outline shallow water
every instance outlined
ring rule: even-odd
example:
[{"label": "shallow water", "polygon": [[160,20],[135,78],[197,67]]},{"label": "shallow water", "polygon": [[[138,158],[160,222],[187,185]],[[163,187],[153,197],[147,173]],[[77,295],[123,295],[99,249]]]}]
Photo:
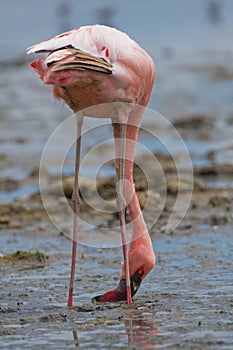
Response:
[{"label": "shallow water", "polygon": [[[34,235],[33,240],[36,247],[52,255],[44,268],[28,268],[24,266],[4,269],[2,277],[3,289],[1,293],[1,317],[3,322],[1,342],[4,349],[39,348],[44,344],[49,349],[75,348],[74,331],[77,332],[80,348],[86,349],[131,348],[162,348],[221,349],[229,349],[232,345],[232,313],[231,309],[232,297],[231,275],[232,265],[231,258],[233,251],[232,239],[228,232],[203,230],[196,234],[190,232],[186,235],[178,232],[171,237],[158,236],[153,239],[155,251],[159,262],[155,270],[145,281],[132,306],[128,306],[123,303],[115,304],[92,304],[90,301],[93,296],[115,285],[118,278],[120,257],[119,250],[98,250],[81,247],[78,254],[78,263],[76,279],[75,307],[69,310],[65,306],[68,282],[70,241],[58,236]],[[13,245],[3,234],[0,245],[10,251],[14,249],[31,249],[33,245],[28,235],[15,236]]]}]

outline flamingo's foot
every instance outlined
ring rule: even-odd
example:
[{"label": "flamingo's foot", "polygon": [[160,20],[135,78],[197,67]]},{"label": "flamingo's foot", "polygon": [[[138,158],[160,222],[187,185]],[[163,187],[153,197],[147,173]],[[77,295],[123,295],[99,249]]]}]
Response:
[{"label": "flamingo's foot", "polygon": [[[102,295],[97,296],[92,299],[92,300],[100,302],[110,302],[121,301],[125,301],[127,300],[126,287],[126,279],[122,278],[116,288],[107,292]],[[136,293],[139,288],[142,281],[142,279],[139,273],[135,272],[130,278],[131,282],[131,297],[133,297]]]}]

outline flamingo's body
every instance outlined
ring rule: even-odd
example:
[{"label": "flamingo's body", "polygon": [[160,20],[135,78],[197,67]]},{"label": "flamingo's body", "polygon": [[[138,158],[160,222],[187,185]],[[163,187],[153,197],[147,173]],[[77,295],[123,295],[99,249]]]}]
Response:
[{"label": "flamingo's body", "polygon": [[[53,85],[54,95],[58,98],[62,98],[71,108],[74,112],[79,113],[85,108],[103,103],[122,102],[124,105],[118,109],[113,119],[113,125],[116,148],[116,169],[120,185],[119,208],[124,257],[124,263],[122,267],[121,280],[117,288],[95,299],[101,301],[126,300],[131,303],[131,295],[135,294],[141,282],[153,267],[155,263],[155,258],[150,237],[146,228],[134,187],[133,178],[133,162],[138,130],[142,116],[142,109],[137,109],[136,105],[146,106],[151,95],[155,74],[154,64],[150,56],[136,43],[125,34],[113,28],[100,25],[94,25],[75,29],[33,46],[29,49],[28,53],[47,52],[47,57],[32,61],[31,66],[37,73],[44,83]],[[126,202],[132,223],[132,238],[128,252],[125,239],[124,204]],[[76,180],[74,189],[75,217],[78,212],[79,200],[77,190],[78,184]],[[71,283],[68,305],[72,305],[73,284]],[[73,249],[72,265],[74,270],[76,249]],[[113,117],[104,113],[100,115],[93,115],[89,114],[94,117]],[[79,155],[77,159],[76,176],[78,175],[79,161]],[[77,143],[77,150],[80,151],[80,144]],[[131,279],[131,291],[129,287],[130,282],[129,275]],[[126,179],[128,186],[123,186]]]}]

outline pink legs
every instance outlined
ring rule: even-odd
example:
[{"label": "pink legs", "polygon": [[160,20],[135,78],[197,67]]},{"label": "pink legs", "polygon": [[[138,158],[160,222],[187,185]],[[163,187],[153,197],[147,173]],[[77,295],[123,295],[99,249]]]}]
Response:
[{"label": "pink legs", "polygon": [[[118,169],[117,173],[118,177],[117,192],[118,196],[117,201],[117,206],[119,211],[119,215],[120,223],[122,244],[126,279],[126,296],[128,304],[132,303],[131,291],[130,278],[129,263],[127,242],[126,237],[125,214],[126,202],[124,196],[125,167],[126,147],[126,137],[127,121],[127,117],[124,112],[120,111],[119,116],[119,124],[117,124],[119,127],[119,148],[116,153],[118,153],[118,163],[117,167]],[[69,293],[67,305],[69,307],[71,307],[73,303],[73,294],[75,273],[76,255],[77,248],[78,230],[78,219],[80,206],[79,187],[78,181],[80,162],[81,138],[81,130],[83,122],[83,116],[79,115],[77,121],[77,134],[76,149],[75,170],[75,174],[74,187],[72,196],[73,206],[73,233],[72,252],[71,269],[70,280]]]},{"label": "pink legs", "polygon": [[124,189],[125,171],[125,167],[126,133],[127,123],[126,125],[125,120],[122,124],[120,120],[119,129],[120,127],[120,136],[119,155],[118,162],[118,174],[117,193],[118,197],[117,200],[117,205],[119,212],[119,218],[120,222],[121,234],[123,253],[125,269],[126,281],[126,291],[127,303],[130,304],[132,303],[131,291],[130,278],[129,265],[128,250],[126,238],[125,216],[126,202],[124,196]]},{"label": "pink legs", "polygon": [[71,268],[70,279],[69,294],[68,298],[67,307],[71,307],[73,303],[73,298],[74,280],[75,276],[76,254],[77,249],[78,231],[78,219],[80,206],[79,185],[78,180],[80,164],[81,137],[81,132],[83,121],[83,116],[81,115],[77,115],[77,132],[76,149],[75,168],[75,172],[74,187],[72,196],[73,208],[73,230],[72,253]]}]

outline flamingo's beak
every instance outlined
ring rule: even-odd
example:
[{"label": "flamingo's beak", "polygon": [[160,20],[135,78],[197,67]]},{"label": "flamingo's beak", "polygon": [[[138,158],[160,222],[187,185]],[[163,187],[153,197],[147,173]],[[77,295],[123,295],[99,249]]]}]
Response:
[{"label": "flamingo's beak", "polygon": [[[127,300],[126,293],[126,279],[122,278],[116,288],[107,292],[102,295],[97,296],[92,299],[92,300],[100,302],[111,302],[118,301]],[[137,272],[136,272],[130,277],[131,283],[131,296],[133,297],[136,293],[139,288],[142,281],[141,275]]]}]

